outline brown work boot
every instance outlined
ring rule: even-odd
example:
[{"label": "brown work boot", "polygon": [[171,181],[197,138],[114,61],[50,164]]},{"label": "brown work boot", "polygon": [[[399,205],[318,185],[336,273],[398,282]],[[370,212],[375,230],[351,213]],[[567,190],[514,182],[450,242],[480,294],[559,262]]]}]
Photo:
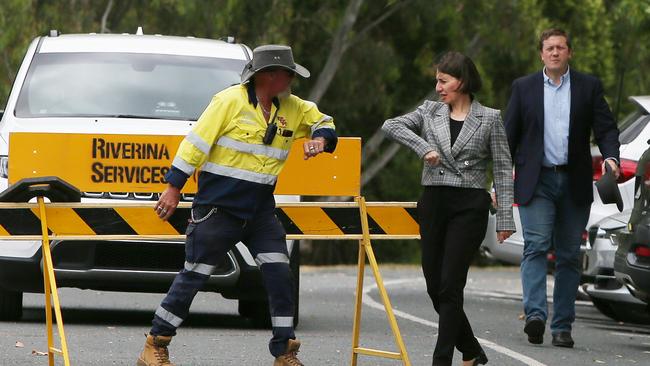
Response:
[{"label": "brown work boot", "polygon": [[175,366],[169,360],[169,353],[167,347],[171,341],[172,337],[170,336],[156,336],[149,334],[147,336],[143,351],[139,357],[137,362],[137,366]]},{"label": "brown work boot", "polygon": [[273,366],[305,366],[297,357],[297,353],[299,352],[300,342],[297,340],[289,339],[287,344],[287,348],[286,352],[282,355],[278,356],[275,360]]}]

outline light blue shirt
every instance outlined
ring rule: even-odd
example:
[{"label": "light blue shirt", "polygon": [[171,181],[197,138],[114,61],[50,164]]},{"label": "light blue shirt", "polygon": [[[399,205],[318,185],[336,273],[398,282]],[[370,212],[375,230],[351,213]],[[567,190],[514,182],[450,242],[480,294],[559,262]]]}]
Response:
[{"label": "light blue shirt", "polygon": [[555,85],[551,79],[546,74],[546,67],[543,71],[544,89],[544,155],[543,166],[564,165],[568,163],[568,144],[570,117],[571,94],[570,91],[570,69],[561,77],[559,85]]}]

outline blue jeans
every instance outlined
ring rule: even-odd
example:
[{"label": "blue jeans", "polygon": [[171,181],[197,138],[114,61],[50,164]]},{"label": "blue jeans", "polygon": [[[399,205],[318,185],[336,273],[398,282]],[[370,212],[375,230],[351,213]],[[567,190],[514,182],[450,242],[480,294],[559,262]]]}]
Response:
[{"label": "blue jeans", "polygon": [[556,261],[554,277],[553,316],[550,329],[553,334],[563,331],[570,331],[575,318],[575,299],[580,280],[580,250],[581,238],[589,217],[591,205],[578,205],[569,197],[568,173],[543,168],[533,197],[527,205],[518,206],[524,235],[524,251],[521,266],[521,274],[523,289],[523,301],[526,319],[537,318],[545,322],[548,318],[546,281],[547,265],[547,252],[551,249],[555,249]]}]

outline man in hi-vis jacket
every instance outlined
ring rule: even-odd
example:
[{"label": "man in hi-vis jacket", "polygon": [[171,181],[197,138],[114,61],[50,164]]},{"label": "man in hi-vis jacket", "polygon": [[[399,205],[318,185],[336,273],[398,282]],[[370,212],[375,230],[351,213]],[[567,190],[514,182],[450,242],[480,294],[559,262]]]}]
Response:
[{"label": "man in hi-vis jacket", "polygon": [[274,366],[304,365],[296,357],[300,344],[295,338],[293,326],[294,307],[293,280],[290,269],[284,229],[275,215],[275,202],[273,194],[278,175],[287,159],[293,140],[307,136],[304,146],[304,158],[308,159],[323,152],[333,152],[338,142],[332,118],[320,112],[315,104],[286,93],[296,73],[304,78],[310,75],[307,69],[294,62],[291,47],[268,44],[254,49],[252,60],[247,64],[242,74],[242,83],[226,89],[215,95],[193,129],[182,142],[166,179],[169,183],[155,207],[160,219],[167,220],[178,205],[181,190],[188,178],[199,168],[198,190],[194,198],[190,223],[186,233],[185,266],[176,277],[166,296],[155,312],[152,328],[146,340],[144,350],[138,360],[137,366],[171,366],[167,348],[177,329],[186,318],[193,298],[207,280],[221,258],[240,241],[247,246],[261,270],[265,287],[268,293],[273,336],[269,344],[270,353],[275,357]]}]

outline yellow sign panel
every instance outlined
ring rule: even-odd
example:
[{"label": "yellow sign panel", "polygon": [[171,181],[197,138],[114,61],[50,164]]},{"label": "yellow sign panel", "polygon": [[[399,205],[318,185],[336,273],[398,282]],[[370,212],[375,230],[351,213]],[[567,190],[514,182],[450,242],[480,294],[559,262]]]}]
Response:
[{"label": "yellow sign panel", "polygon": [[361,154],[361,138],[339,138],[336,150],[333,154],[324,153],[304,161],[303,140],[298,140],[293,143],[287,162],[279,177],[275,192],[277,194],[287,194],[329,196],[360,196]]},{"label": "yellow sign panel", "polygon": [[[82,191],[95,192],[158,192],[163,190],[166,183],[164,176],[168,170],[183,136],[115,135],[24,133],[11,133],[10,138],[9,182],[13,183],[24,178],[48,176],[57,176],[73,185]],[[196,177],[191,177],[183,191],[189,193],[196,191]]]},{"label": "yellow sign panel", "polygon": [[[57,176],[85,192],[161,192],[165,187],[164,175],[168,172],[178,147],[184,136],[120,135],[116,134],[106,135],[47,133],[28,133],[19,132],[10,134],[9,163],[9,184],[24,178]],[[335,154],[326,154],[304,161],[302,150],[302,141],[295,142],[276,188],[276,194],[321,195],[345,195],[354,196],[359,194],[360,170],[360,138],[341,138]],[[195,193],[197,188],[197,172],[188,181],[183,190],[184,193]]]}]

